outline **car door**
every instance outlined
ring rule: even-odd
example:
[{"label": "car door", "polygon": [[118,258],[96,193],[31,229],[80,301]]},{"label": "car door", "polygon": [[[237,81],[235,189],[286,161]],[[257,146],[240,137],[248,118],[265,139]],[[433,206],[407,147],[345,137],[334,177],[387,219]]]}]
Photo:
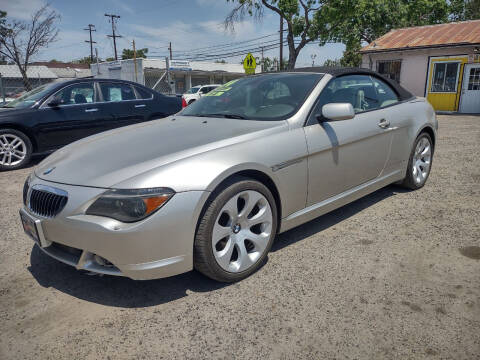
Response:
[{"label": "car door", "polygon": [[101,81],[99,84],[103,100],[101,106],[104,112],[108,114],[111,120],[106,126],[109,129],[125,126],[144,121],[146,104],[144,100],[138,98],[131,84],[122,82],[107,82]]},{"label": "car door", "polygon": [[[347,75],[332,79],[320,95],[312,110],[305,129],[306,139],[309,153],[308,157],[309,177],[307,204],[311,205],[339,194],[375,178],[380,175],[387,161],[392,137],[383,110],[379,108],[378,100],[372,80],[369,75]],[[321,108],[328,103],[351,103],[355,111],[354,119],[339,121],[317,120],[317,115],[321,115]]]},{"label": "car door", "polygon": [[84,81],[86,82],[77,83],[66,86],[59,90],[48,98],[40,107],[38,113],[39,119],[37,127],[38,133],[38,140],[42,148],[54,149],[65,145],[94,133],[100,131],[99,124],[103,115],[98,108],[98,96],[94,81]]}]

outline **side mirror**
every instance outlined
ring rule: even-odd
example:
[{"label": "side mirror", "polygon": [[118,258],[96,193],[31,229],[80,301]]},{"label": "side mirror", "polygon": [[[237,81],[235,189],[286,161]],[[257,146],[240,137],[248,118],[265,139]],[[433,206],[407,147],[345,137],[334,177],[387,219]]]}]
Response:
[{"label": "side mirror", "polygon": [[52,99],[47,105],[50,107],[59,107],[57,106],[61,105],[61,101],[58,99]]},{"label": "side mirror", "polygon": [[348,103],[330,103],[323,106],[321,115],[317,115],[317,119],[323,121],[339,121],[352,119],[355,117],[355,113],[352,104]]}]

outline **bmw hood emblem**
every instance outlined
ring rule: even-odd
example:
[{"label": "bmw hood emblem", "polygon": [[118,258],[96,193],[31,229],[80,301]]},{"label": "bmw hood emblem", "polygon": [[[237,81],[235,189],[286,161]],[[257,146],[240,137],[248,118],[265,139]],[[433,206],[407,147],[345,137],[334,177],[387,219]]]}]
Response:
[{"label": "bmw hood emblem", "polygon": [[49,168],[43,172],[43,175],[47,175],[51,173],[55,168],[56,167],[53,167]]}]

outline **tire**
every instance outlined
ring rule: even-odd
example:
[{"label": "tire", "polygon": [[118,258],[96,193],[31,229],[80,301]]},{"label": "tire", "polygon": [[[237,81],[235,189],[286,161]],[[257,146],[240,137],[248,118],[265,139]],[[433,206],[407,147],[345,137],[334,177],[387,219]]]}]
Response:
[{"label": "tire", "polygon": [[12,129],[0,129],[0,171],[9,170],[13,170],[21,168],[30,162],[33,148],[30,139],[22,132]]},{"label": "tire", "polygon": [[277,226],[277,209],[275,201],[269,189],[260,182],[245,177],[235,177],[213,193],[211,199],[199,220],[194,242],[194,268],[209,278],[222,282],[235,282],[246,278],[261,267],[271,247],[276,234]]},{"label": "tire", "polygon": [[[421,133],[417,138],[410,154],[406,176],[400,185],[411,190],[416,190],[422,188],[425,184],[430,174],[434,152],[433,142],[429,134],[425,133]],[[424,153],[424,157],[420,157],[419,151],[420,149],[420,153]]]}]

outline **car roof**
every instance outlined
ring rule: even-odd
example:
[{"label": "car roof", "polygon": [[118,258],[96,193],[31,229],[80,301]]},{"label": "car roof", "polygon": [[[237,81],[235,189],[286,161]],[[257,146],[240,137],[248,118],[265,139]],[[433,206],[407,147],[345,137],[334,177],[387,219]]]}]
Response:
[{"label": "car roof", "polygon": [[301,72],[325,74],[329,74],[336,77],[347,75],[372,75],[379,78],[385,82],[396,91],[399,96],[401,100],[406,100],[410,99],[415,96],[395,81],[382,75],[375,71],[369,69],[354,67],[327,67],[323,66],[321,67],[317,67],[295,68],[297,69],[286,71],[289,72],[296,73]]}]

